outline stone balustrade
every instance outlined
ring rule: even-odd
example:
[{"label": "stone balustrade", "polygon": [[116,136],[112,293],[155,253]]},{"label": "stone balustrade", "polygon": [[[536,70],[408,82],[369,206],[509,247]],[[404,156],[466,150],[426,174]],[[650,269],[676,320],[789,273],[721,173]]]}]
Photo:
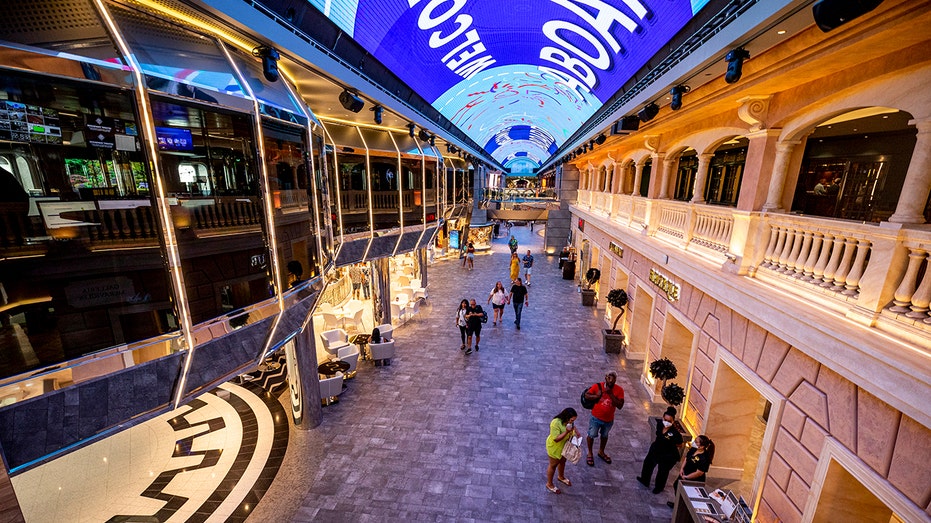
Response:
[{"label": "stone balustrade", "polygon": [[[720,253],[722,264],[733,262],[748,269],[741,273],[804,295],[810,292],[828,298],[838,310],[856,311],[868,325],[880,327],[891,331],[909,325],[911,339],[926,338],[931,331],[931,231],[779,213],[746,213],[730,208],[617,194],[580,191],[579,207],[595,214],[608,216],[612,224],[640,231],[645,224],[650,234],[663,239],[684,250],[702,250],[704,255]],[[734,232],[736,219],[753,224],[736,236]]]}]

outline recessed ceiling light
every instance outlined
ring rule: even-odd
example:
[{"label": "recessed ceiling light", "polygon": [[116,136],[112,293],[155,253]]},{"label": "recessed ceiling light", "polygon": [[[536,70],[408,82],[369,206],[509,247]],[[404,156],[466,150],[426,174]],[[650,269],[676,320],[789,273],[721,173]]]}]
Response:
[{"label": "recessed ceiling light", "polygon": [[786,34],[787,31],[785,30],[781,30],[777,31],[778,36],[779,35],[783,35]]},{"label": "recessed ceiling light", "polygon": [[887,115],[882,116],[883,119],[887,119],[890,117]]},{"label": "recessed ceiling light", "polygon": [[855,128],[854,127],[853,131],[856,132],[859,130]]}]

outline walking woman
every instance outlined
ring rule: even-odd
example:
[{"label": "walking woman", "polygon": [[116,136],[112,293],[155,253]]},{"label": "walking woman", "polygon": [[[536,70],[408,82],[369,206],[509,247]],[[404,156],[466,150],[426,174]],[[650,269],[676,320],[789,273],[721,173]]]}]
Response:
[{"label": "walking woman", "polygon": [[561,490],[554,485],[553,481],[554,473],[558,470],[557,480],[567,486],[571,486],[571,481],[565,477],[565,468],[566,458],[562,456],[563,447],[573,435],[582,437],[575,425],[578,413],[572,408],[567,408],[554,417],[550,424],[550,432],[545,444],[549,461],[547,472],[546,489],[555,494],[560,494]]},{"label": "walking woman", "polygon": [[519,276],[519,269],[520,261],[518,256],[515,251],[511,254],[510,265],[510,278],[513,283]]},{"label": "walking woman", "polygon": [[460,350],[465,350],[466,346],[466,337],[467,325],[466,316],[469,306],[469,300],[464,299],[460,302],[460,306],[456,312],[456,324],[460,330],[461,340],[462,344]]},{"label": "walking woman", "polygon": [[[712,440],[706,435],[700,435],[695,438],[684,460],[673,486],[673,490],[676,491],[680,480],[684,480],[700,482],[704,483],[715,453],[715,446]],[[667,502],[667,506],[675,506],[671,502]]]},{"label": "walking woman", "polygon": [[503,311],[507,301],[508,295],[500,281],[495,283],[495,288],[491,291],[487,303],[491,303],[493,306],[493,326],[502,321],[503,319]]}]

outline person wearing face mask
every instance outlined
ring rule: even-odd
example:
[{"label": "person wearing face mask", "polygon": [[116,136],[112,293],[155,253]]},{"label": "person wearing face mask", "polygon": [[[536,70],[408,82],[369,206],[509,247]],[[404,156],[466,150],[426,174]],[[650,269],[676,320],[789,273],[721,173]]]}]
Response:
[{"label": "person wearing face mask", "polygon": [[[694,481],[704,483],[715,453],[715,446],[712,440],[706,435],[700,435],[695,438],[682,465],[678,476],[674,483],[674,490],[676,489],[680,480]],[[671,507],[675,505],[671,502],[666,502]]]},{"label": "person wearing face mask", "polygon": [[677,412],[671,405],[665,412],[660,423],[656,425],[656,437],[649,449],[648,453],[643,462],[641,475],[636,478],[640,483],[649,488],[654,468],[657,468],[655,486],[652,492],[657,495],[664,490],[669,473],[680,457],[679,449],[683,443],[682,436],[674,426],[675,416]]}]

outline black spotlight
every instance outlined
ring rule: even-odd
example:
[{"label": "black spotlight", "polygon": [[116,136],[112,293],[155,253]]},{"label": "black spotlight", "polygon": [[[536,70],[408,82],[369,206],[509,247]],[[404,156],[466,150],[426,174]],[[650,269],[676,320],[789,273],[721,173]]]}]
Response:
[{"label": "black spotlight", "polygon": [[690,87],[686,85],[677,85],[670,90],[671,100],[670,107],[673,111],[678,110],[682,107],[682,95],[690,91]]},{"label": "black spotlight", "polygon": [[429,138],[429,142],[431,146],[435,146],[435,135],[431,134]]},{"label": "black spotlight", "polygon": [[415,133],[416,125],[412,123],[410,123],[408,125],[410,139],[415,137]]},{"label": "black spotlight", "polygon": [[659,110],[659,106],[655,102],[651,102],[651,103],[647,105],[638,112],[637,115],[640,120],[645,123],[651,120],[658,114]]},{"label": "black spotlight", "polygon": [[595,139],[595,143],[599,145],[601,145],[605,143],[606,139],[606,135],[602,133]]},{"label": "black spotlight", "polygon": [[355,94],[345,89],[339,96],[339,101],[344,108],[355,113],[360,112],[364,106],[364,101]]},{"label": "black spotlight", "polygon": [[812,7],[812,11],[814,20],[818,26],[823,32],[827,32],[878,7],[884,0],[819,0]]},{"label": "black spotlight", "polygon": [[277,63],[280,58],[278,51],[272,47],[264,46],[258,46],[252,50],[253,55],[262,59],[263,76],[270,82],[276,82],[279,78],[278,63]]},{"label": "black spotlight", "polygon": [[418,133],[418,137],[420,141],[425,142],[429,141],[429,135],[426,130],[425,130],[421,128],[419,132]]},{"label": "black spotlight", "polygon": [[381,105],[376,105],[371,109],[374,114],[374,122],[379,125],[381,125],[383,121],[383,115],[384,109]]},{"label": "black spotlight", "polygon": [[741,47],[739,47],[730,51],[726,54],[725,59],[728,63],[727,70],[724,78],[727,83],[735,83],[740,80],[742,73],[742,65],[744,60],[749,59],[750,53]]},{"label": "black spotlight", "polygon": [[590,140],[589,145],[590,150],[594,150],[595,146],[595,140]]}]

